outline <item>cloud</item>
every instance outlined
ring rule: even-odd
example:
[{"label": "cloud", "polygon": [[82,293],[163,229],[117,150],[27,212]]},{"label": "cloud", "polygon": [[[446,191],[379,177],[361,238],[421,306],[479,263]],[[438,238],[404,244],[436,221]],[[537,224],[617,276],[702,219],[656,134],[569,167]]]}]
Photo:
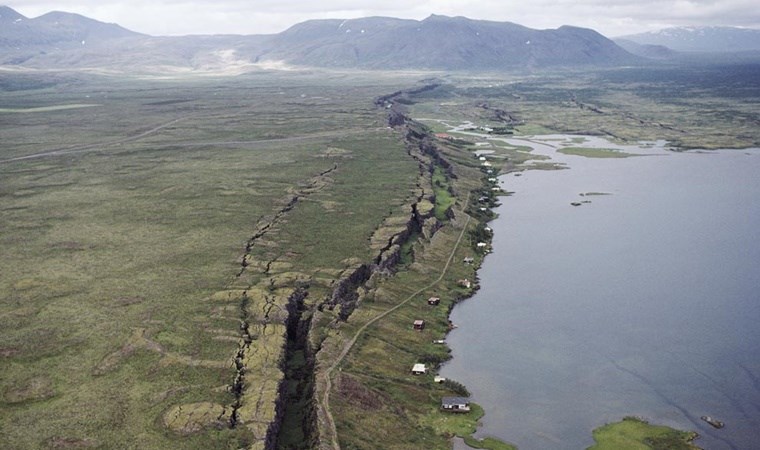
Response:
[{"label": "cloud", "polygon": [[323,0],[319,2],[310,1],[264,0],[221,0],[217,1],[183,0],[58,0],[11,0],[7,5],[31,17],[53,10],[74,12],[106,22],[114,22],[136,31],[157,35],[204,34],[260,34],[275,33],[304,20],[330,18],[353,18],[378,15],[414,19],[422,19],[433,13],[453,16],[460,15],[478,19],[514,22],[534,28],[555,28],[565,24],[592,28],[609,36],[686,25],[718,25],[760,28],[760,11],[755,0],[534,0],[528,2],[512,0],[383,0]]}]

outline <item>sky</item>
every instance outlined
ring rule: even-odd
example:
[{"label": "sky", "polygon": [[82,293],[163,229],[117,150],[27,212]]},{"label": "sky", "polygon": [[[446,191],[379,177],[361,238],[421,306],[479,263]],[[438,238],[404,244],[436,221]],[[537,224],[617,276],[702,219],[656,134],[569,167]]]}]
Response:
[{"label": "sky", "polygon": [[421,20],[432,14],[511,22],[538,29],[556,28],[563,25],[570,25],[591,28],[609,37],[661,29],[673,26],[731,26],[760,28],[760,8],[756,0],[491,0],[256,0],[5,0],[5,4],[28,17],[36,17],[50,11],[61,11],[77,13],[103,22],[116,23],[131,30],[152,35],[225,34],[267,34],[280,32],[292,25],[310,19],[340,18],[344,19],[372,16],[386,16]]}]

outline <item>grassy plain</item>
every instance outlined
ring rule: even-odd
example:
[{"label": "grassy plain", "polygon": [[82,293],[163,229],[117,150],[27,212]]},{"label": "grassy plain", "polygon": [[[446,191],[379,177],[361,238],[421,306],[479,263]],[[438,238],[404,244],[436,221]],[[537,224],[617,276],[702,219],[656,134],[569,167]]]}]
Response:
[{"label": "grassy plain", "polygon": [[[39,88],[27,77],[23,90],[0,91],[0,105],[29,111],[25,114],[0,112],[0,201],[3,257],[0,261],[0,358],[0,424],[5,448],[25,449],[77,445],[105,448],[235,448],[259,442],[273,417],[285,330],[261,324],[255,348],[246,359],[262,370],[249,370],[247,386],[272,407],[242,412],[252,415],[250,426],[228,427],[234,398],[235,356],[241,345],[240,293],[251,294],[250,317],[267,322],[254,295],[259,284],[279,284],[270,294],[279,309],[299,282],[316,285],[308,301],[319,303],[352,258],[365,261],[375,254],[366,243],[378,225],[412,195],[418,169],[398,136],[387,130],[384,115],[372,106],[372,98],[410,82],[383,78],[347,80],[304,74],[254,74],[237,78],[154,81],[118,78],[40,77]],[[273,223],[266,235],[250,249],[247,270],[239,277],[247,241],[296,195],[299,204]],[[77,105],[86,101],[99,106],[65,111],[60,105]]]},{"label": "grassy plain", "polygon": [[[615,68],[592,71],[568,70],[553,72],[472,77],[449,76],[450,83],[443,89],[429,93],[427,98],[412,107],[414,117],[450,120],[469,120],[480,125],[493,126],[513,125],[517,134],[526,135],[561,133],[597,135],[621,142],[667,140],[680,149],[705,148],[743,148],[760,146],[759,118],[760,88],[755,64],[727,66],[668,66]],[[496,110],[504,111],[507,120],[498,119]]]}]

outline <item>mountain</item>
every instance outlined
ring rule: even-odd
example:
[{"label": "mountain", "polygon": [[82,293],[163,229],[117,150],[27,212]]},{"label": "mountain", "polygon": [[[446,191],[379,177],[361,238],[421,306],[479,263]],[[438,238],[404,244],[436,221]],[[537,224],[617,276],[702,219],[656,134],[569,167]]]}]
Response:
[{"label": "mountain", "polygon": [[95,43],[100,41],[140,36],[144,36],[128,30],[118,25],[104,23],[76,14],[61,12],[51,12],[39,17],[30,19],[5,6],[0,6],[0,48],[43,47],[68,47],[86,45],[88,41]]},{"label": "mountain", "polygon": [[0,7],[0,65],[13,65],[34,68],[105,68],[111,70],[186,70],[280,64],[333,68],[467,70],[492,70],[562,66],[631,64],[642,60],[593,30],[567,26],[552,30],[536,30],[512,23],[475,20],[462,17],[431,16],[421,21],[379,17],[347,20],[317,20],[300,23],[279,34],[254,36],[208,36],[152,37],[129,31],[115,24],[107,24],[75,14],[54,12],[30,20],[7,7]]},{"label": "mountain", "polygon": [[615,43],[627,51],[635,55],[651,59],[662,60],[667,60],[675,58],[679,53],[667,47],[662,45],[640,44],[630,40],[617,38],[619,39],[614,39]]},{"label": "mountain", "polygon": [[347,20],[315,20],[298,24],[272,38],[269,49],[257,57],[261,60],[279,60],[301,65],[337,67],[355,67],[371,69],[394,69],[417,68],[451,70],[480,69],[501,69],[519,67],[539,67],[569,65],[604,65],[633,63],[638,59],[608,39],[593,30],[566,26],[553,30],[536,30],[512,23],[473,20],[462,17],[433,16],[421,21],[381,18],[370,18]]},{"label": "mountain", "polygon": [[655,45],[664,46],[676,51],[689,52],[737,52],[760,51],[760,29],[755,29],[728,27],[678,27],[664,29],[659,31],[623,36],[615,41],[626,40],[643,45]]}]

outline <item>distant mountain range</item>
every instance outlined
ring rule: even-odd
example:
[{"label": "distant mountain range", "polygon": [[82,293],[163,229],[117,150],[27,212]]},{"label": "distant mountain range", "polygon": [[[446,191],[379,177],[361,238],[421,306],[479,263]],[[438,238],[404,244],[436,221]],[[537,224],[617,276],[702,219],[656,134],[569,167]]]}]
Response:
[{"label": "distant mountain range", "polygon": [[760,30],[730,27],[679,27],[677,28],[669,28],[658,31],[644,33],[625,36],[616,39],[616,42],[627,41],[642,45],[652,45],[666,47],[672,50],[683,52],[737,52],[760,51]]},{"label": "distant mountain range", "polygon": [[[30,19],[8,7],[0,6],[0,65],[44,69],[91,69],[121,71],[178,71],[240,68],[244,70],[254,65],[377,69],[490,70],[568,66],[608,66],[638,64],[647,58],[668,59],[675,53],[667,47],[678,50],[683,47],[646,38],[650,34],[630,36],[616,43],[593,30],[567,26],[551,30],[536,30],[512,23],[433,15],[422,21],[379,17],[345,20],[316,20],[300,23],[278,34],[241,36],[235,35],[156,37],[135,33],[116,24],[107,24],[77,14],[54,12]],[[748,48],[743,39],[737,48]]]},{"label": "distant mountain range", "polygon": [[552,30],[535,30],[515,24],[475,20],[459,17],[433,16],[421,21],[376,17],[348,20],[318,20],[304,22],[276,35],[154,37],[132,32],[114,24],[107,24],[75,14],[54,12],[30,20],[9,7],[0,7],[0,64],[36,68],[103,68],[116,70],[130,68],[186,68],[195,69],[217,65],[276,64],[340,68],[385,69],[490,70],[524,67],[631,64],[640,60],[594,30],[565,26]]}]

